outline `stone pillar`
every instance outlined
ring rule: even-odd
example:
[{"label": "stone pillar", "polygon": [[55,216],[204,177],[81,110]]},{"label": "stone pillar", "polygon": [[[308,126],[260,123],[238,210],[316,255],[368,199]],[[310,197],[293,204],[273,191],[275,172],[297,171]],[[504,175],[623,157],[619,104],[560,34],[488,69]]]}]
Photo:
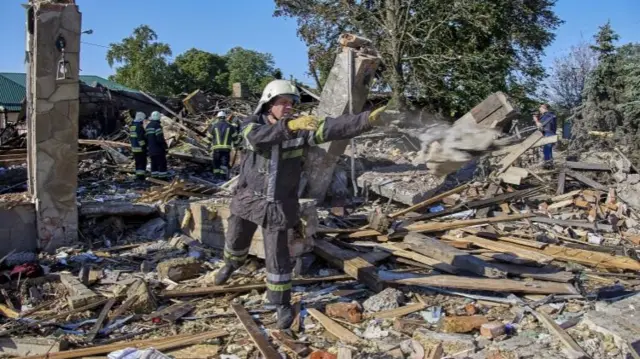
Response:
[{"label": "stone pillar", "polygon": [[36,220],[39,249],[51,252],[58,247],[71,244],[77,240],[78,217],[76,200],[77,178],[77,155],[79,100],[79,60],[81,25],[81,15],[73,0],[53,2],[31,3],[33,16],[32,54],[29,71],[30,87],[30,138],[28,150],[31,163],[30,181],[36,208]]},{"label": "stone pillar", "polygon": [[[343,35],[341,42],[343,46],[343,51],[337,55],[334,65],[323,88],[321,99],[317,112],[318,116],[326,116],[335,117],[349,112],[349,73],[353,73],[352,95],[353,99],[353,112],[357,114],[362,111],[369,91],[369,87],[379,63],[379,59],[373,50],[363,47],[370,45],[368,40],[355,37],[349,38],[359,41],[342,41],[352,35]],[[305,162],[304,176],[307,180],[306,197],[323,202],[332,179],[338,157],[343,154],[349,140],[329,142],[310,149]],[[349,51],[353,51],[353,64],[349,63]],[[356,50],[350,48],[356,46]]]}]

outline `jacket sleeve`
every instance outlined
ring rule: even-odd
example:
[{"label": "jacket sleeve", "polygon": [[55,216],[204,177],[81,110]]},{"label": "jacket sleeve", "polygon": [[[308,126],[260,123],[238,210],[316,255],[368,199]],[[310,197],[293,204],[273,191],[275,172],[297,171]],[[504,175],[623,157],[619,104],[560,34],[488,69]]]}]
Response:
[{"label": "jacket sleeve", "polygon": [[162,126],[161,125],[156,128],[155,133],[156,139],[161,146],[162,148],[167,149],[168,147],[164,137]]},{"label": "jacket sleeve", "polygon": [[354,115],[345,114],[334,118],[328,117],[320,121],[317,131],[308,132],[308,143],[312,146],[327,142],[338,140],[349,139],[359,135],[373,128],[373,127],[369,122],[369,112],[364,112]]},{"label": "jacket sleeve", "polygon": [[140,146],[142,147],[146,147],[147,143],[146,142],[145,130],[142,124],[136,126],[136,133],[138,137],[138,141]]},{"label": "jacket sleeve", "polygon": [[245,140],[246,148],[254,151],[258,149],[261,150],[268,150],[273,145],[281,143],[286,140],[291,139],[293,136],[286,126],[286,121],[279,121],[275,124],[272,125],[260,124],[256,122],[255,116],[243,124],[241,136]]}]

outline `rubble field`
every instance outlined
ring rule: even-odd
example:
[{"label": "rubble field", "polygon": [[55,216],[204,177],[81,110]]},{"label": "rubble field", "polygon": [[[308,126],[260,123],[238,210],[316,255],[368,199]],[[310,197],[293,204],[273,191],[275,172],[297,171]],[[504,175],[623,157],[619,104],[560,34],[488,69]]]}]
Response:
[{"label": "rubble field", "polygon": [[[538,132],[506,139],[495,151],[474,158],[469,165],[445,178],[437,177],[415,159],[424,148],[414,129],[399,129],[362,135],[341,158],[325,203],[301,198],[301,224],[290,232],[290,250],[294,264],[293,299],[297,317],[290,331],[275,330],[275,307],[267,303],[262,235],[256,232],[249,261],[233,275],[229,285],[214,286],[214,273],[221,267],[224,236],[235,179],[222,183],[214,181],[203,135],[213,108],[245,115],[251,109],[243,102],[191,95],[189,111],[162,119],[173,179],[135,183],[126,132],[116,132],[102,139],[80,140],[79,187],[80,243],[48,253],[15,250],[0,259],[3,274],[0,288],[0,354],[6,357],[47,358],[261,358],[545,358],[640,358],[640,216],[640,172],[620,153],[584,153],[580,158],[566,159],[558,142],[553,168],[540,166],[540,145],[558,140],[545,138]],[[30,201],[24,190],[26,153],[18,145],[0,148],[2,158],[0,208],[10,208]],[[236,172],[241,152],[233,157]]]}]

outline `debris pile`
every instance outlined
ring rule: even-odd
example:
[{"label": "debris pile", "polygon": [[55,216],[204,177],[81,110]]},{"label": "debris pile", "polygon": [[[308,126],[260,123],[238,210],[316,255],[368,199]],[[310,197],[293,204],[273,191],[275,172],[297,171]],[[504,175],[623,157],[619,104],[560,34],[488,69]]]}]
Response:
[{"label": "debris pile", "polygon": [[[349,153],[359,158],[355,181],[364,197],[328,207],[313,200],[301,200],[301,225],[290,232],[290,249],[294,264],[293,297],[296,319],[290,331],[275,331],[275,308],[265,300],[266,274],[261,233],[256,233],[248,262],[223,286],[214,286],[214,272],[222,266],[222,248],[234,180],[221,184],[210,179],[209,161],[201,143],[204,123],[165,117],[167,139],[173,139],[173,181],[150,180],[147,185],[136,185],[129,176],[133,169],[123,137],[80,142],[86,152],[101,151],[98,157],[81,161],[79,193],[82,243],[37,256],[16,251],[1,259],[5,275],[0,290],[0,349],[4,355],[34,358],[139,357],[208,358],[290,357],[311,358],[503,358],[528,357],[551,358],[623,358],[640,356],[640,328],[637,323],[640,307],[640,218],[636,204],[639,172],[618,152],[602,160],[568,161],[557,153],[554,170],[529,165],[540,145],[558,140],[535,132],[475,161],[447,178],[434,177],[426,167],[411,164],[424,148],[415,130],[398,130],[392,135],[364,134]],[[476,124],[497,124],[509,116],[489,120],[474,110]],[[7,206],[17,200],[14,193],[1,199]],[[220,99],[213,107],[229,106]],[[127,159],[119,164],[118,154]]]}]

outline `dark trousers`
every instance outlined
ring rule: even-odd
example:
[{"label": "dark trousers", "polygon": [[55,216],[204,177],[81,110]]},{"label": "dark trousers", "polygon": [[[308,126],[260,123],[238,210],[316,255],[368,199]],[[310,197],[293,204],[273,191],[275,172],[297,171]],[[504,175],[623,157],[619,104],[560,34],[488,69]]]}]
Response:
[{"label": "dark trousers", "polygon": [[135,165],[135,174],[138,179],[144,180],[146,176],[147,157],[147,153],[143,150],[142,152],[134,152],[133,154]]},{"label": "dark trousers", "polygon": [[152,177],[163,178],[168,176],[167,169],[167,161],[166,154],[162,154],[158,155],[150,155],[151,165],[151,173]]},{"label": "dark trousers", "polygon": [[[287,231],[272,230],[268,228],[262,228],[267,275],[267,298],[273,304],[289,304],[291,299],[292,278],[292,268],[290,260]],[[224,253],[225,262],[237,268],[243,264],[247,257],[253,236],[258,227],[255,223],[241,218],[232,214],[228,220],[228,229],[226,235]]]},{"label": "dark trousers", "polygon": [[213,173],[215,178],[224,180],[228,179],[230,160],[231,154],[231,150],[223,149],[218,150],[213,150]]}]

